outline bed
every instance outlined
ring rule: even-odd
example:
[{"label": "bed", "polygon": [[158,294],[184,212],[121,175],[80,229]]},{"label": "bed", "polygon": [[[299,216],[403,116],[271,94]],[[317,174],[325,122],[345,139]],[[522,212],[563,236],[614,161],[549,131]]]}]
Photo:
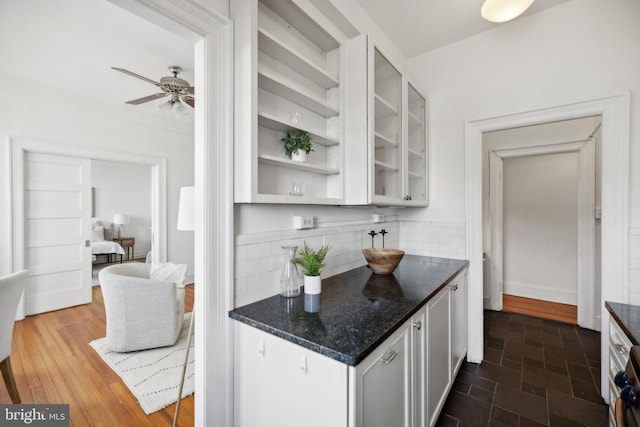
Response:
[{"label": "bed", "polygon": [[122,263],[123,257],[126,253],[123,247],[119,243],[105,238],[105,227],[100,221],[95,223],[92,230],[91,245],[92,257],[94,264],[100,255],[107,256],[107,262],[113,262],[117,261],[117,255],[120,255],[120,263]]}]

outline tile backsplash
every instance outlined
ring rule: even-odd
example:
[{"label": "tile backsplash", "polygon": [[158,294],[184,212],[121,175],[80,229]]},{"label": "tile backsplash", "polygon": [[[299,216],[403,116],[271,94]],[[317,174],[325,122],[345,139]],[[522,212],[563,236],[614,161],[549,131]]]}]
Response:
[{"label": "tile backsplash", "polygon": [[[302,249],[305,241],[311,248],[326,245],[332,246],[326,258],[326,266],[322,273],[322,277],[329,277],[366,264],[361,249],[371,247],[371,237],[367,233],[372,229],[378,232],[383,228],[389,232],[385,237],[385,247],[403,249],[406,253],[433,256],[464,259],[466,250],[466,228],[464,222],[410,221],[401,220],[376,224],[364,223],[349,225],[340,225],[307,230],[288,230],[241,234],[236,235],[235,254],[235,307],[241,306],[279,293],[280,278],[285,258],[282,246],[295,245]],[[375,239],[375,247],[382,247],[382,238],[379,234]]]},{"label": "tile backsplash", "polygon": [[420,255],[451,258],[464,259],[466,255],[466,222],[462,221],[449,222],[445,221],[429,221],[399,220],[400,238],[400,247],[408,253]]},{"label": "tile backsplash", "polygon": [[[344,225],[306,230],[288,230],[236,235],[235,254],[235,307],[241,306],[279,293],[280,277],[286,256],[281,246],[295,245],[301,249],[306,241],[308,246],[315,248],[325,245],[332,246],[325,261],[327,265],[322,272],[322,277],[329,277],[366,264],[361,249],[371,247],[371,237],[367,233],[372,229],[379,232],[383,228],[389,232],[385,237],[385,247],[399,248],[399,232],[398,221],[375,224],[366,224]],[[382,247],[382,239],[379,234],[375,239],[375,247]]]}]

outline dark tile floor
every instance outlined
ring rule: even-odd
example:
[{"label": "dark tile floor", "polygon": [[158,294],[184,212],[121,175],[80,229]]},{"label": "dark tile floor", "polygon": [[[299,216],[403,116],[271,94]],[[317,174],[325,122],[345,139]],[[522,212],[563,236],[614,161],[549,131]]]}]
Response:
[{"label": "dark tile floor", "polygon": [[493,426],[499,427],[506,426],[532,427],[537,426],[607,426],[608,410],[600,396],[600,333],[561,323],[527,316],[502,312],[484,311],[484,360],[481,364],[463,363],[437,424],[442,427]]}]

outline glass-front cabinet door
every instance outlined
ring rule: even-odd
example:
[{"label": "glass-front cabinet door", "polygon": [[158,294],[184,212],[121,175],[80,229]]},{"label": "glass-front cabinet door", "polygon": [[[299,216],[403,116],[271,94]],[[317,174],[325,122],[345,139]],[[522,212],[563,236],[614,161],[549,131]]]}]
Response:
[{"label": "glass-front cabinet door", "polygon": [[427,188],[428,190],[427,171],[427,121],[426,100],[409,82],[407,93],[407,124],[406,177],[406,193],[404,197],[408,204],[418,204],[422,206],[426,205],[428,199]]},{"label": "glass-front cabinet door", "polygon": [[381,53],[378,49],[374,47],[373,112],[373,138],[374,152],[371,166],[373,169],[372,202],[387,202],[396,203],[403,198],[402,153],[402,75]]}]

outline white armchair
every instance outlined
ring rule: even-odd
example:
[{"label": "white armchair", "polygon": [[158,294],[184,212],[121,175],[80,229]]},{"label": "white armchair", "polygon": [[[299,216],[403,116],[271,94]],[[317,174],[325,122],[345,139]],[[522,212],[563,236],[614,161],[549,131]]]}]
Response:
[{"label": "white armchair", "polygon": [[106,341],[108,349],[118,352],[126,352],[172,345],[176,342],[183,324],[184,312],[184,286],[182,282],[178,284],[170,281],[154,280],[150,279],[151,264],[143,263],[128,263],[113,265],[102,269],[99,274],[99,282],[102,289],[106,314]]}]

